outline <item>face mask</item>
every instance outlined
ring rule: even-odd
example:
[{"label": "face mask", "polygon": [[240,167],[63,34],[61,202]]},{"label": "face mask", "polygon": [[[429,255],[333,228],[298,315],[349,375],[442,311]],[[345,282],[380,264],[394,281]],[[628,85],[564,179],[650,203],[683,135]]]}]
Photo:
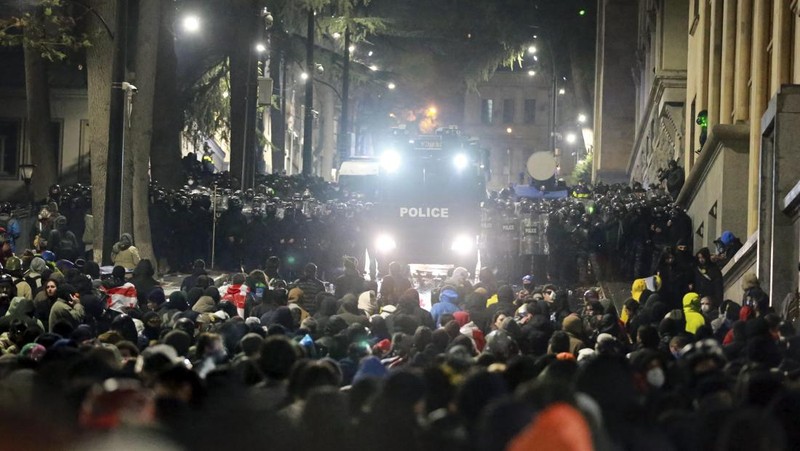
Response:
[{"label": "face mask", "polygon": [[664,385],[665,381],[665,374],[662,368],[658,367],[649,370],[646,374],[646,379],[648,383],[652,386],[656,388],[660,388]]},{"label": "face mask", "polygon": [[708,313],[711,309],[709,305],[701,305],[701,311],[704,313]]}]

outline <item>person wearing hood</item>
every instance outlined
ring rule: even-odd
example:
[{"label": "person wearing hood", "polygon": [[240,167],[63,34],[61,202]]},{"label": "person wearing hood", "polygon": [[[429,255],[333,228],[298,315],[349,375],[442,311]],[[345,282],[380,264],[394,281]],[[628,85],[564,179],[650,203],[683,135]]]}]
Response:
[{"label": "person wearing hood", "polygon": [[[508,285],[503,285],[498,288],[497,292],[496,301],[488,305],[487,306],[486,312],[489,318],[494,317],[497,312],[503,312],[507,316],[513,316],[518,307],[514,303],[514,293],[512,288]],[[486,303],[491,302],[491,300]]]},{"label": "person wearing hood", "polygon": [[367,317],[359,313],[357,298],[353,295],[348,293],[342,300],[341,306],[336,314],[346,322],[348,326],[355,323],[360,324],[366,327],[369,325],[369,321]]},{"label": "person wearing hood", "polygon": [[162,319],[162,324],[169,326],[174,325],[174,318],[176,314],[190,309],[185,294],[181,291],[174,291],[168,296],[167,300],[158,311],[158,312]]},{"label": "person wearing hood", "polygon": [[7,312],[0,320],[0,334],[8,332],[13,322],[18,321],[26,326],[29,330],[36,327],[44,332],[44,326],[42,322],[34,317],[35,309],[33,301],[25,298],[17,296],[12,299]]},{"label": "person wearing hood", "polygon": [[202,295],[192,307],[192,311],[202,314],[205,313],[213,313],[216,309],[217,305],[212,297],[204,295]]},{"label": "person wearing hood", "polygon": [[[456,290],[452,287],[446,287],[439,293],[439,298],[437,303],[433,305],[430,312],[434,322],[436,328],[443,326],[440,322],[442,315],[454,313],[462,309],[457,304],[459,298]],[[512,292],[512,298],[513,296],[513,290]]]},{"label": "person wearing hood", "polygon": [[141,334],[148,339],[148,346],[157,343],[161,336],[162,330],[162,317],[155,312],[151,311],[144,314],[142,320],[145,326]]},{"label": "person wearing hood", "polygon": [[160,287],[160,283],[154,279],[155,271],[151,261],[148,259],[141,259],[133,271],[133,275],[131,281],[136,289],[138,304],[140,306],[145,306],[150,292],[156,287]]},{"label": "person wearing hood", "polygon": [[79,252],[78,245],[78,241],[74,233],[67,229],[67,218],[62,215],[55,217],[53,229],[49,232],[47,240],[47,249],[55,253],[59,258],[74,261],[78,256]]},{"label": "person wearing hood", "polygon": [[419,325],[427,327],[431,329],[435,328],[434,322],[431,314],[420,306],[420,294],[416,289],[410,288],[403,293],[400,298],[397,307],[396,313],[408,315],[414,318]]},{"label": "person wearing hood", "polygon": [[337,299],[341,299],[347,294],[351,294],[358,297],[364,290],[364,284],[365,280],[358,269],[358,260],[354,257],[345,256],[343,259],[344,267],[344,274],[340,276],[334,281],[335,289],[335,293],[334,294]]},{"label": "person wearing hood", "polygon": [[583,322],[579,316],[575,314],[571,314],[564,318],[562,322],[562,330],[567,333],[569,340],[569,351],[575,356],[577,356],[580,350],[587,347],[586,343],[584,341],[585,331],[584,333]]},{"label": "person wearing hood", "polygon": [[690,292],[683,296],[683,308],[686,325],[685,329],[688,333],[695,334],[697,330],[705,324],[705,320],[701,312],[700,305],[700,296],[696,293]]},{"label": "person wearing hood", "polygon": [[291,311],[288,306],[280,306],[273,311],[266,313],[261,319],[262,324],[265,324],[269,330],[279,325],[286,333],[292,335],[297,328]]},{"label": "person wearing hood", "polygon": [[406,290],[412,288],[412,284],[406,276],[405,278],[403,266],[399,263],[394,261],[389,264],[389,274],[383,277],[381,281],[381,288],[380,292],[383,302],[392,304],[396,303]]},{"label": "person wearing hood", "polygon": [[711,297],[714,303],[721,303],[723,296],[723,277],[719,266],[711,260],[710,252],[708,248],[702,248],[697,252],[694,270],[694,291],[703,296],[707,296]]},{"label": "person wearing hood", "polygon": [[117,265],[112,270],[112,277],[102,282],[99,290],[103,292],[107,295],[107,305],[109,309],[122,313],[127,309],[135,308],[138,301],[137,291],[135,286],[131,282],[127,282],[125,278],[126,271],[124,267]]},{"label": "person wearing hood", "polygon": [[196,281],[199,276],[206,276],[207,274],[205,266],[206,266],[205,261],[201,259],[198,259],[194,261],[191,275],[184,278],[181,284],[180,291],[187,292],[196,285]]},{"label": "person wearing hood", "polygon": [[237,313],[240,317],[244,317],[244,310],[247,298],[249,294],[249,288],[246,284],[246,276],[242,273],[236,273],[233,277],[230,285],[224,286],[219,289],[222,296],[221,300],[225,302],[230,302],[236,307]]},{"label": "person wearing hood", "polygon": [[29,270],[25,274],[24,279],[29,285],[33,293],[38,292],[40,288],[44,286],[43,274],[48,268],[46,262],[40,257],[34,257],[30,262]]},{"label": "person wearing hood", "polygon": [[453,271],[452,275],[442,283],[446,286],[452,286],[456,291],[462,300],[468,293],[470,293],[474,290],[469,280],[470,273],[465,267],[456,267]]},{"label": "person wearing hood", "polygon": [[123,233],[121,236],[119,241],[112,246],[112,261],[115,266],[121,266],[128,270],[133,270],[140,261],[140,256],[137,248],[133,244],[133,237],[128,233]]},{"label": "person wearing hood", "polygon": [[319,305],[319,309],[313,317],[317,322],[318,328],[320,331],[324,330],[331,316],[336,315],[339,308],[338,300],[332,295],[326,293],[321,299]]},{"label": "person wearing hood", "polygon": [[69,324],[73,330],[81,324],[85,315],[84,309],[80,301],[80,296],[75,289],[68,285],[63,285],[60,289],[55,302],[50,311],[48,323],[48,332],[53,333],[55,326],[61,322],[65,322]]},{"label": "person wearing hood", "polygon": [[661,292],[662,296],[667,302],[671,309],[678,309],[683,295],[688,292],[689,284],[693,282],[691,270],[679,257],[676,251],[668,247],[663,252],[660,258],[658,266],[657,273],[662,278],[662,287]]}]

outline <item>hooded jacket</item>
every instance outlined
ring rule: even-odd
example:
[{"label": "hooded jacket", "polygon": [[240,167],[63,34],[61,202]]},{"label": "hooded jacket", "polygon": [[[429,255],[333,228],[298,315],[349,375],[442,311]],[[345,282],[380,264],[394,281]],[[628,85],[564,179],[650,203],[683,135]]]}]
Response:
[{"label": "hooded jacket", "polygon": [[140,261],[140,257],[137,248],[132,245],[132,238],[130,234],[124,233],[121,237],[119,242],[114,245],[112,252],[112,261],[115,266],[121,266],[128,270],[133,270]]},{"label": "hooded jacket", "polygon": [[570,346],[570,351],[573,355],[577,356],[580,350],[587,346],[581,338],[584,334],[583,322],[579,316],[574,314],[572,315],[567,315],[562,322],[562,329],[569,336]]},{"label": "hooded jacket", "polygon": [[711,261],[710,252],[708,248],[703,248],[697,253],[702,255],[705,261],[704,265],[697,264],[694,269],[694,283],[695,291],[702,296],[711,296],[715,303],[721,303],[723,300],[723,277],[720,269],[715,263]]},{"label": "hooded jacket", "polygon": [[703,316],[700,312],[700,298],[698,294],[693,292],[690,292],[683,296],[683,307],[686,324],[685,330],[692,334],[696,333],[697,329],[705,325],[705,320]]},{"label": "hooded jacket", "polygon": [[60,297],[51,308],[48,322],[49,332],[52,333],[55,325],[60,322],[68,322],[74,330],[83,320],[85,314],[83,306],[79,303],[72,305],[69,304]]},{"label": "hooded jacket", "polygon": [[24,323],[29,328],[33,326],[38,326],[43,332],[44,328],[43,323],[34,317],[35,309],[33,301],[19,296],[12,299],[7,312],[6,315],[0,318],[0,334],[9,331],[11,324],[14,320],[18,320]]},{"label": "hooded jacket", "polygon": [[201,296],[192,308],[192,312],[193,311],[200,313],[213,313],[216,309],[216,305],[213,299],[209,296]]},{"label": "hooded jacket", "polygon": [[356,323],[368,326],[368,317],[359,314],[358,309],[358,302],[356,297],[352,294],[348,294],[342,299],[342,304],[337,314],[339,316],[344,319],[348,326],[351,324]]},{"label": "hooded jacket", "polygon": [[524,429],[509,443],[507,450],[514,451],[547,450],[581,451],[594,449],[591,430],[587,421],[580,411],[565,403],[555,403],[545,409]]},{"label": "hooded jacket", "polygon": [[244,317],[244,310],[247,297],[250,292],[249,288],[246,284],[243,283],[239,284],[234,284],[227,286],[221,298],[222,301],[230,302],[235,306],[240,317]]},{"label": "hooded jacket", "polygon": [[148,296],[155,286],[159,286],[159,282],[153,278],[155,271],[151,261],[148,258],[143,260],[140,260],[133,271],[133,276],[131,280],[137,291],[137,299],[140,306],[146,306]]},{"label": "hooded jacket", "polygon": [[440,293],[439,302],[433,305],[430,312],[436,327],[441,327],[440,320],[442,315],[447,314],[451,314],[461,310],[456,304],[459,295],[453,289],[445,289]]}]

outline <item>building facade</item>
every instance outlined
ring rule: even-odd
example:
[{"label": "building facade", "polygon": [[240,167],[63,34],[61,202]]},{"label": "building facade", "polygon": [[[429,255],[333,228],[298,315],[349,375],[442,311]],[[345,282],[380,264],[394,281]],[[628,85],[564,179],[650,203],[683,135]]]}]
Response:
[{"label": "building facade", "polygon": [[[787,295],[798,292],[798,262],[800,258],[800,103],[800,85],[800,12],[797,0],[598,0],[599,8],[596,120],[596,175],[601,178],[609,162],[609,122],[623,126],[622,111],[635,110],[635,139],[631,140],[628,170],[629,179],[653,182],[657,171],[670,158],[678,158],[686,173],[686,182],[676,202],[685,208],[693,221],[695,248],[711,247],[723,231],[732,231],[745,245],[724,269],[726,298],[741,300],[740,280],[745,273],[755,273],[779,312]],[[617,103],[629,93],[623,83],[608,82],[609,74],[621,75],[633,68],[636,82],[636,101],[620,105],[621,111],[608,111],[609,95]],[[637,46],[635,63],[608,55],[617,55],[627,45]],[[638,39],[623,34],[618,28],[629,28],[634,13]],[[624,148],[626,128],[612,137]]]},{"label": "building facade", "polygon": [[645,186],[659,183],[658,170],[666,168],[669,160],[682,158],[684,145],[684,109],[686,94],[686,75],[688,38],[688,0],[643,0],[638,2],[638,31],[636,57],[633,73],[636,94],[635,117],[635,136],[628,169],[631,181],[639,181]]},{"label": "building facade", "polygon": [[465,94],[463,130],[466,135],[479,139],[480,147],[488,150],[491,177],[487,182],[487,189],[498,190],[511,184],[528,183],[529,179],[526,167],[527,160],[533,152],[550,150],[550,134],[552,95],[551,78],[540,74],[529,76],[524,70],[498,71],[486,82],[480,83],[475,91],[469,91]]},{"label": "building facade", "polygon": [[629,165],[635,138],[635,124],[637,108],[636,91],[632,74],[636,63],[638,14],[636,0],[598,0],[597,22],[594,125],[593,163],[592,180],[609,183],[627,182]]}]

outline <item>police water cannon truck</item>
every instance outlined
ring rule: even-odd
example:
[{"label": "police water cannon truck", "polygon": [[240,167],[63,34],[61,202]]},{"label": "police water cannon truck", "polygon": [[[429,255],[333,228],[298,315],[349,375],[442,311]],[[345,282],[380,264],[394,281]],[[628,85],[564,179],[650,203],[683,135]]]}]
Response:
[{"label": "police water cannon truck", "polygon": [[[396,261],[418,268],[428,268],[434,271],[454,266],[463,266],[474,272],[478,259],[477,238],[480,232],[481,202],[486,198],[484,157],[476,142],[463,136],[456,127],[446,127],[430,135],[409,135],[402,129],[394,129],[384,149],[375,160],[376,169],[365,173],[375,174],[376,194],[375,213],[371,222],[372,237],[369,253],[377,258],[380,272],[385,274],[389,262]],[[341,167],[346,173],[347,161]]]}]

